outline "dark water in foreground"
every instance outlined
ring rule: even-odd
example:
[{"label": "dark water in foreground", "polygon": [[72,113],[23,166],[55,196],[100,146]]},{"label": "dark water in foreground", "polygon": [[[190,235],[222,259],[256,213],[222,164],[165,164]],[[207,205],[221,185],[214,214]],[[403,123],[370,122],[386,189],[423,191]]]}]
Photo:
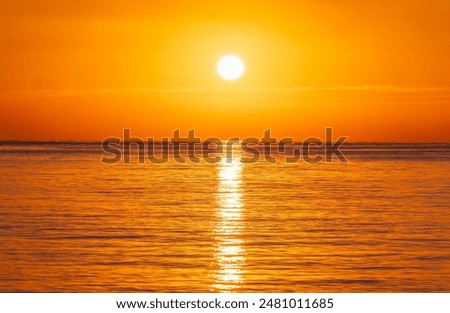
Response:
[{"label": "dark water in foreground", "polygon": [[349,163],[291,164],[269,164],[263,161],[253,164],[244,164],[239,162],[212,164],[203,163],[127,164],[106,165],[99,162],[102,154],[97,143],[12,144],[2,143],[0,149],[0,291],[78,292],[149,291],[170,292],[238,291],[285,292],[450,292],[450,145],[435,144],[421,145],[350,145],[345,148]]}]

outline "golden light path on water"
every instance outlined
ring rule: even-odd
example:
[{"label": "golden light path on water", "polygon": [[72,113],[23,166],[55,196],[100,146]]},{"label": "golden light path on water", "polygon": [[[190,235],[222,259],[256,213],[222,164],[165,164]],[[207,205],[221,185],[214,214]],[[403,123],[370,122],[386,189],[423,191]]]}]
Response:
[{"label": "golden light path on water", "polygon": [[214,290],[228,292],[236,289],[243,284],[243,269],[246,261],[245,256],[245,250],[243,246],[242,234],[244,217],[242,195],[242,165],[238,158],[228,161],[224,158],[218,168],[219,187],[218,188],[217,198],[218,206],[216,210],[216,222],[214,230],[216,245],[215,259],[217,264],[214,274],[215,282],[213,288]]}]

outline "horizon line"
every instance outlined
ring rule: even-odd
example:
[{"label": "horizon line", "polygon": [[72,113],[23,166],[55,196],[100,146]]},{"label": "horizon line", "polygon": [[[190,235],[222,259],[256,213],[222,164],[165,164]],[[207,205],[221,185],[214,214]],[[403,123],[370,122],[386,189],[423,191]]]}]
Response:
[{"label": "horizon line", "polygon": [[[69,139],[51,140],[33,140],[11,139],[0,139],[0,144],[17,144],[38,143],[47,144],[52,144],[84,143],[88,143],[93,144],[105,142],[114,142],[110,140],[73,140]],[[411,141],[345,141],[342,145],[351,144],[353,145],[358,144],[422,144],[450,144],[450,140],[448,141],[417,141],[419,142]],[[309,143],[316,142],[313,140],[308,141],[294,141],[291,143],[286,144],[301,144],[306,142]],[[187,141],[171,141],[170,143],[191,143],[193,142]],[[121,143],[133,143],[133,141],[122,141],[121,139]],[[158,139],[157,141],[153,141],[153,143],[165,143]],[[222,141],[226,142],[230,139],[222,139],[218,138]],[[199,143],[207,143],[212,141],[202,141]],[[323,142],[325,144],[329,144],[331,143]],[[143,142],[147,143],[148,139]],[[273,143],[274,145],[279,144],[277,143]],[[153,137],[149,137],[145,139],[152,138]],[[240,139],[239,142],[243,142]]]}]

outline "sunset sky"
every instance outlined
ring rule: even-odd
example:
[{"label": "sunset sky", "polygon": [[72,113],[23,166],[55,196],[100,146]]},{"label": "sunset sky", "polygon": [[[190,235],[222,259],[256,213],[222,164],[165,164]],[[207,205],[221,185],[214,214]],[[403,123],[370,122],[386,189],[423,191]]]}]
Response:
[{"label": "sunset sky", "polygon": [[[334,127],[336,135],[348,135],[351,141],[417,141],[450,142],[450,0],[306,1],[184,1],[116,0],[106,1],[0,0],[0,140],[101,140],[109,136],[120,135],[124,127],[132,129],[133,135],[158,137],[170,136],[175,128],[181,128],[182,134],[194,127],[201,137],[261,136],[265,129],[271,128],[276,136],[291,136],[299,140],[309,136],[322,136],[326,127]],[[237,54],[245,64],[245,74],[233,82],[222,80],[216,73],[216,64],[226,54]]]}]

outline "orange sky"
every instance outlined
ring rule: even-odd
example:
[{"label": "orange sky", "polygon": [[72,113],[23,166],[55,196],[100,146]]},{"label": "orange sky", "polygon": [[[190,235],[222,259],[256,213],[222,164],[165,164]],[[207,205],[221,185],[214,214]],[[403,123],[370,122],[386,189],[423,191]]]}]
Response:
[{"label": "orange sky", "polygon": [[[133,134],[145,137],[170,136],[174,128],[182,128],[182,134],[193,127],[201,137],[261,136],[264,129],[272,128],[275,135],[301,138],[322,135],[326,126],[334,127],[336,135],[348,135],[352,141],[450,141],[450,75],[450,2],[446,0],[414,1],[312,1],[143,1],[32,0],[26,1],[0,0],[0,139],[53,140],[57,139],[96,140],[121,133],[124,127],[131,128]],[[219,57],[229,53],[237,54],[245,61],[246,71],[242,79],[226,83],[217,76],[215,67]]]}]

